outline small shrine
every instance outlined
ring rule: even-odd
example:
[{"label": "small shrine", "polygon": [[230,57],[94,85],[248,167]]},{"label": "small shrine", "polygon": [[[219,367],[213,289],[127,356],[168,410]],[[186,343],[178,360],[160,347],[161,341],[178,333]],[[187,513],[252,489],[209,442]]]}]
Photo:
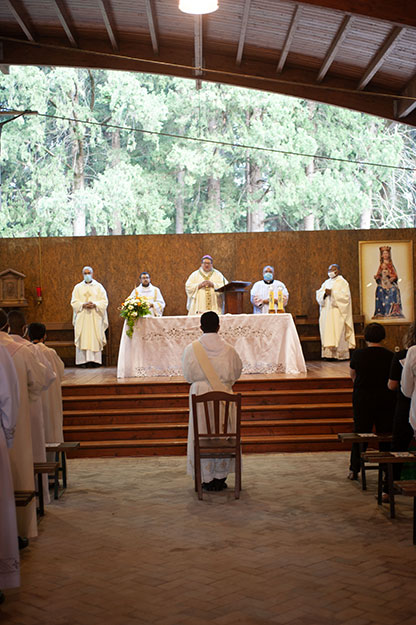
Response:
[{"label": "small shrine", "polygon": [[24,288],[24,283],[25,275],[13,269],[10,268],[0,272],[0,307],[5,308],[15,308],[28,306],[27,300],[25,299]]}]

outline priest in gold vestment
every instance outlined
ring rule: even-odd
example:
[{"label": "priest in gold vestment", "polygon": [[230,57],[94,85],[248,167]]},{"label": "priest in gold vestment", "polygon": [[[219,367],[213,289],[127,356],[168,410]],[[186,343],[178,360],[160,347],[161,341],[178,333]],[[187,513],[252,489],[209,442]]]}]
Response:
[{"label": "priest in gold vestment", "polygon": [[208,255],[203,255],[200,268],[192,273],[187,280],[185,286],[187,297],[187,305],[188,315],[198,315],[208,311],[213,311],[221,315],[223,311],[223,295],[214,291],[227,284],[228,280],[217,270],[213,268],[213,261],[212,257]]}]

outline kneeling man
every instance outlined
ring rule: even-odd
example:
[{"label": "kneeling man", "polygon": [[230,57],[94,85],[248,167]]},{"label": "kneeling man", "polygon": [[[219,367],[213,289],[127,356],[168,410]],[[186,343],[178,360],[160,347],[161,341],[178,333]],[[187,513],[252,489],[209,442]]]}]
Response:
[{"label": "kneeling man", "polygon": [[[190,404],[187,455],[187,473],[194,478],[194,447],[192,406],[191,399],[192,394],[200,395],[210,391],[221,391],[232,393],[232,386],[241,375],[242,367],[241,359],[235,349],[218,336],[220,324],[218,315],[212,310],[201,315],[200,326],[203,334],[199,339],[196,346],[192,343],[185,348],[183,356],[183,370],[185,379],[191,384],[190,391]],[[221,490],[226,487],[225,481],[228,473],[235,471],[234,460],[226,459],[201,459],[201,468],[202,483],[204,490]],[[204,369],[204,359],[208,359],[219,379],[217,380],[209,379]],[[197,420],[203,432],[205,427],[205,420],[203,416]],[[203,350],[201,355],[200,350],[201,345]]]}]

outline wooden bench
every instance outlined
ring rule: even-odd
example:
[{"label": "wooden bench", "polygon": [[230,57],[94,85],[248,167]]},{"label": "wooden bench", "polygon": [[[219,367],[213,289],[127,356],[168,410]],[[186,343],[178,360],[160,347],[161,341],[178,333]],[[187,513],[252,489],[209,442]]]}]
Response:
[{"label": "wooden bench", "polygon": [[366,470],[377,469],[379,468],[371,466],[367,467],[364,458],[363,460],[364,445],[370,444],[374,444],[382,442],[392,442],[392,434],[380,434],[378,435],[374,433],[338,433],[338,438],[341,442],[354,443],[358,443],[360,446],[360,464],[361,476],[362,490],[367,490],[366,474]]},{"label": "wooden bench", "polygon": [[386,465],[388,489],[390,508],[390,517],[395,519],[395,505],[394,492],[393,469],[393,464],[408,463],[408,462],[415,463],[416,461],[416,452],[384,452],[371,451],[362,453],[362,456],[366,462],[379,464],[378,483],[378,497],[377,495],[378,504],[381,505],[382,501],[382,473],[383,473],[381,465]]},{"label": "wooden bench", "polygon": [[55,476],[54,485],[54,499],[59,499],[59,474],[62,474],[62,487],[60,490],[61,494],[66,489],[67,485],[67,476],[66,453],[68,451],[76,449],[80,447],[80,442],[61,442],[59,443],[46,443],[46,453],[51,452],[55,453],[55,462],[58,462],[58,470]]},{"label": "wooden bench", "polygon": [[24,507],[28,505],[33,499],[35,496],[35,491],[25,490],[23,491],[14,491],[14,494],[16,507]]},{"label": "wooden bench", "polygon": [[406,496],[413,497],[413,544],[416,545],[416,480],[404,480],[400,481],[394,482],[394,488],[398,493]]},{"label": "wooden bench", "polygon": [[43,474],[53,474],[55,477],[55,482],[58,478],[59,462],[38,462],[34,464],[35,479],[37,482],[37,489],[36,493],[39,499],[38,513],[40,517],[44,516],[44,504],[43,479]]}]

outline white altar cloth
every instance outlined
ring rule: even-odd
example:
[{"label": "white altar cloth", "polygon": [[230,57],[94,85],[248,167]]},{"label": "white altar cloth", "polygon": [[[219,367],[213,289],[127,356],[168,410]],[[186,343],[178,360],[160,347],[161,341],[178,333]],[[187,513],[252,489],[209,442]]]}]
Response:
[{"label": "white altar cloth", "polygon": [[[288,373],[293,374],[306,373],[306,366],[295,324],[291,315],[286,313],[271,315],[255,315],[251,314],[227,315],[220,316],[220,336],[236,349],[243,363],[243,374],[255,374]],[[135,325],[132,339],[126,335],[126,322],[123,328],[120,344],[117,371],[117,378],[171,376],[182,375],[181,361],[184,347],[201,335],[199,316],[166,316],[157,318],[151,317],[139,318]]]}]

